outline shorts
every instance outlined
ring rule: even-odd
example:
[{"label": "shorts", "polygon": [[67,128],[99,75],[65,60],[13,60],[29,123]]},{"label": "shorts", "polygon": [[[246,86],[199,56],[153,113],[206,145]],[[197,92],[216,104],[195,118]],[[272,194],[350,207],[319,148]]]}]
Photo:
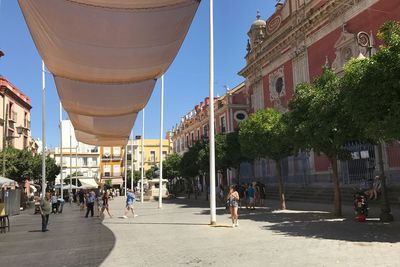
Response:
[{"label": "shorts", "polygon": [[249,203],[253,203],[254,202],[254,198],[252,197],[247,198],[249,199]]}]

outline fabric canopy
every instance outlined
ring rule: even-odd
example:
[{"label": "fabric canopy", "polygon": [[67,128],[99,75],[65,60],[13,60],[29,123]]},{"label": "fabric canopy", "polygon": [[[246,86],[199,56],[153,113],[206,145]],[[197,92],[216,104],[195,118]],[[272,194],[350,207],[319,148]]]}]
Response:
[{"label": "fabric canopy", "polygon": [[139,112],[147,103],[150,97],[156,82],[156,79],[147,80],[135,83],[119,84],[109,84],[89,83],[72,80],[55,76],[55,81],[59,96],[63,101],[63,106],[66,111],[89,116],[112,116],[125,115],[130,113]]},{"label": "fabric canopy", "polygon": [[[198,6],[198,1],[191,0],[181,1],[139,1],[157,4],[164,4],[165,6],[154,8],[141,8],[140,4],[135,1],[131,1],[131,8],[107,8],[80,4],[76,2],[95,4],[96,2],[113,7],[112,1],[88,1],[50,0],[18,0],[36,45],[48,69],[56,76],[88,82],[115,83],[133,82],[156,78],[161,76],[172,62],[182,43]],[[123,3],[129,4],[129,1],[119,1]]]},{"label": "fabric canopy", "polygon": [[20,6],[36,46],[49,71],[54,75],[59,97],[75,128],[78,141],[93,145],[122,145],[126,144],[138,112],[147,104],[157,80],[170,66],[180,47],[190,26],[200,1],[196,0],[34,0],[18,0]]},{"label": "fabric canopy", "polygon": [[129,136],[130,131],[132,128],[137,116],[137,113],[132,113],[127,115],[111,117],[97,117],[81,115],[70,112],[69,115],[71,121],[75,129],[88,133],[102,136],[107,137],[124,136]]},{"label": "fabric canopy", "polygon": [[111,146],[118,146],[122,144],[127,144],[129,135],[125,136],[116,136],[114,137],[97,135],[84,132],[85,131],[75,130],[75,135],[77,139],[78,140],[83,143],[89,144],[90,145]]},{"label": "fabric canopy", "polygon": [[186,2],[186,0],[133,0],[135,1],[129,0],[76,0],[70,0],[70,1],[79,3],[84,4],[102,7],[125,8],[152,8],[165,6],[179,4]]}]

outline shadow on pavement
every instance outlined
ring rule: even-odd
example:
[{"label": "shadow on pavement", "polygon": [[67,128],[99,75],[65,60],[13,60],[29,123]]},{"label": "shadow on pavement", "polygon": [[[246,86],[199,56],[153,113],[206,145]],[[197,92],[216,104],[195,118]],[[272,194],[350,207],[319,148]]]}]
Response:
[{"label": "shadow on pavement", "polygon": [[[379,222],[378,218],[368,218],[366,222],[362,223],[354,220],[351,207],[346,207],[346,218],[335,218],[331,213],[319,208],[330,208],[330,205],[320,206],[308,203],[304,204],[306,208],[301,208],[302,203],[291,203],[297,210],[274,210],[270,208],[258,208],[255,210],[247,210],[243,208],[239,210],[239,220],[249,220],[266,223],[262,228],[282,235],[307,237],[312,238],[338,240],[354,242],[380,242],[393,243],[400,242],[400,222],[383,223]],[[203,200],[173,199],[171,202],[182,206],[182,208],[189,208],[193,207],[200,208],[204,208],[199,214],[210,214],[207,201]],[[220,206],[217,210],[217,215],[229,214],[229,211]]]},{"label": "shadow on pavement", "polygon": [[118,225],[116,224],[136,224],[141,225],[139,224],[146,225],[175,225],[192,226],[206,226],[209,224],[193,223],[189,223],[171,222],[136,222],[132,221],[130,222],[107,222],[103,224],[107,225],[112,224]]},{"label": "shadow on pavement", "polygon": [[325,212],[307,211],[292,211],[277,211],[254,214],[242,214],[239,218],[267,222],[263,229],[272,231],[279,234],[291,236],[297,236],[321,239],[327,239],[357,242],[382,242],[395,243],[400,241],[400,227],[399,223],[383,223],[371,220],[361,223],[349,218],[335,218],[330,214]]},{"label": "shadow on pavement", "polygon": [[74,207],[68,207],[63,214],[51,215],[49,221],[48,232],[41,232],[41,219],[40,215],[32,215],[32,210],[29,210],[18,216],[13,216],[10,221],[12,228],[11,232],[5,234],[1,234],[0,244],[1,266],[13,267],[30,266],[99,266],[109,254],[115,245],[116,240],[114,235],[107,227],[102,224],[101,220],[95,217],[91,218],[84,218],[83,213]]}]

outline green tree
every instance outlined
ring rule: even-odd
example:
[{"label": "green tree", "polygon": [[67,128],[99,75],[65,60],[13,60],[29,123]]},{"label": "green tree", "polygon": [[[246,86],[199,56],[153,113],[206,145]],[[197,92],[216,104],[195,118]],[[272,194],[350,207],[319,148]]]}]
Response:
[{"label": "green tree", "polygon": [[276,165],[276,172],[278,180],[281,209],[286,209],[286,205],[281,166],[281,161],[285,158],[293,153],[293,145],[289,133],[287,120],[284,118],[283,114],[273,109],[260,110],[252,114],[247,120],[242,122],[239,127],[239,139],[243,153],[251,158],[256,158],[267,157],[275,161]]},{"label": "green tree", "polygon": [[156,178],[160,175],[158,174],[159,168],[156,166],[152,166],[151,168],[145,171],[145,176],[147,179],[151,179]]},{"label": "green tree", "polygon": [[[51,182],[49,183],[54,183],[55,179],[60,172],[61,170],[60,166],[58,166],[55,162],[55,160],[48,155],[47,155],[45,159],[46,169],[46,181]],[[33,156],[32,172],[35,179],[41,180],[42,176],[42,154],[38,154]]]},{"label": "green tree", "polygon": [[382,221],[392,221],[393,217],[390,213],[390,206],[388,200],[386,186],[386,179],[382,157],[383,143],[386,141],[398,140],[400,137],[400,125],[397,123],[400,118],[400,22],[390,21],[382,26],[378,34],[378,38],[382,40],[383,44],[378,52],[370,58],[362,60],[352,60],[345,68],[342,86],[346,94],[345,103],[347,108],[353,117],[353,121],[357,123],[365,132],[366,136],[378,144],[378,159],[381,173],[382,191],[382,211],[380,217]]},{"label": "green tree", "polygon": [[182,158],[182,156],[178,154],[171,154],[169,155],[168,155],[163,163],[163,177],[164,177],[169,180],[173,179],[174,178],[179,177],[181,176],[181,172],[180,165]]},{"label": "green tree", "polygon": [[[141,178],[141,172],[136,170],[134,170],[133,173],[133,179],[134,183],[137,183]],[[130,187],[131,185],[131,170],[127,170],[127,186]],[[145,176],[144,178],[146,178]]]},{"label": "green tree", "polygon": [[350,153],[344,147],[347,141],[360,139],[360,129],[356,127],[349,113],[345,110],[343,102],[343,96],[339,82],[339,79],[330,69],[324,68],[323,73],[314,80],[311,84],[305,83],[301,84],[296,87],[296,94],[293,99],[289,104],[290,113],[288,115],[297,148],[308,150],[313,150],[318,154],[322,153],[326,155],[330,162],[333,174],[332,176],[334,191],[334,213],[337,217],[342,215],[341,205],[340,182],[338,175],[338,168],[337,163],[339,159],[347,159]]},{"label": "green tree", "polygon": [[25,150],[20,150],[10,147],[0,153],[0,158],[3,159],[3,153],[5,153],[5,163],[6,161],[5,170],[5,176],[18,182],[22,182],[26,179],[30,179],[33,174],[32,170],[33,162],[33,156],[31,151],[24,149]]}]

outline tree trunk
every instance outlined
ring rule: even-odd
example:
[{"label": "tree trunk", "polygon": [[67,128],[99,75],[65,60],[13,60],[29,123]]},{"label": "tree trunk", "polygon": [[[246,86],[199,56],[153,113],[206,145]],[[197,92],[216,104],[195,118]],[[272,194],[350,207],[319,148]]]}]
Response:
[{"label": "tree trunk", "polygon": [[342,213],[341,196],[340,183],[338,173],[337,158],[335,157],[330,157],[329,159],[331,164],[333,176],[332,178],[333,182],[334,198],[334,210],[333,214],[338,217],[342,217]]},{"label": "tree trunk", "polygon": [[280,207],[283,211],[284,210],[286,209],[286,205],[285,196],[283,179],[282,175],[281,164],[281,160],[277,160],[275,161],[276,165],[276,172],[278,180],[278,184],[280,199]]},{"label": "tree trunk", "polygon": [[393,217],[391,213],[390,205],[388,199],[387,189],[386,184],[386,180],[384,168],[383,157],[383,147],[384,143],[383,142],[379,142],[378,147],[378,159],[380,171],[381,189],[382,200],[381,201],[381,209],[380,220],[383,222],[389,222],[393,221]]}]

